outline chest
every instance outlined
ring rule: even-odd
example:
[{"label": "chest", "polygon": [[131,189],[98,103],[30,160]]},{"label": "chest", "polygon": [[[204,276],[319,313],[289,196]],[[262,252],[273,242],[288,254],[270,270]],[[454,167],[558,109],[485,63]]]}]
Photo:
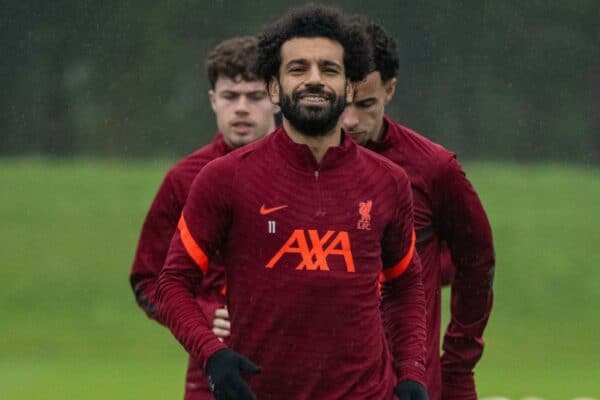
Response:
[{"label": "chest", "polygon": [[[232,230],[230,236],[230,247],[244,243],[257,267],[274,270],[297,271],[342,274],[378,273],[381,267],[381,242],[386,227],[394,216],[394,206],[390,201],[392,188],[382,186],[367,177],[342,171],[297,171],[290,169],[273,170],[261,179],[255,177],[246,179],[239,183],[236,189],[240,193],[234,205]],[[230,252],[236,258],[243,258],[245,254]]]}]

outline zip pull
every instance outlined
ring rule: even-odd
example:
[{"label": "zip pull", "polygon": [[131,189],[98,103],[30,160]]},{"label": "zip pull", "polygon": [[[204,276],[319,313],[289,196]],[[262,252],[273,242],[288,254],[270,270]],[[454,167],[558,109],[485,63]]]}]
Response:
[{"label": "zip pull", "polygon": [[319,177],[319,170],[316,170],[314,171],[315,179],[316,180],[318,181]]}]

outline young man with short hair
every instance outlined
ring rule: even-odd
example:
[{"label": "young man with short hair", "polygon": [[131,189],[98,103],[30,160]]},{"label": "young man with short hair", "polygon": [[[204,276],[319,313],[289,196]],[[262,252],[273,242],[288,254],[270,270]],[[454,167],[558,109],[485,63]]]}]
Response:
[{"label": "young man with short hair", "polygon": [[[257,77],[254,67],[258,42],[255,37],[236,37],[224,41],[215,47],[209,56],[206,65],[208,77],[211,87],[209,94],[211,105],[216,117],[218,132],[212,142],[196,151],[173,166],[166,175],[147,214],[141,233],[130,276],[130,282],[138,303],[150,318],[164,324],[157,314],[154,299],[160,271],[164,263],[169,245],[176,228],[193,179],[200,170],[210,161],[226,154],[235,149],[262,138],[274,130],[274,115],[277,109],[270,101],[263,82]],[[186,400],[212,400],[202,365],[195,358],[190,358],[187,374],[185,393]],[[212,318],[216,304],[223,304],[224,298],[217,292],[207,292],[204,298],[198,297],[198,303],[202,305],[205,313]],[[210,275],[203,283],[208,285],[211,279]]]},{"label": "young man with short hair", "polygon": [[[492,287],[495,259],[490,225],[480,200],[453,153],[384,115],[384,108],[394,95],[399,64],[395,42],[378,24],[366,23],[373,48],[375,69],[357,87],[353,103],[347,107],[342,118],[343,128],[358,143],[391,160],[407,172],[412,187],[418,252],[423,268],[423,280],[427,302],[427,385],[430,400],[477,400],[473,370],[483,351],[483,333],[492,308]],[[451,320],[444,337],[443,346],[444,353],[440,362],[441,300],[442,274],[448,249],[456,271],[452,284],[451,305]]]},{"label": "young man with short hair", "polygon": [[[309,5],[290,12],[260,34],[258,73],[268,84],[270,98],[282,108],[283,126],[267,138],[212,162],[194,180],[161,274],[156,297],[160,315],[189,353],[204,362],[215,399],[334,399],[427,400],[424,383],[425,300],[415,248],[410,184],[402,169],[382,157],[359,147],[340,130],[340,117],[347,102],[352,101],[352,81],[359,81],[368,73],[370,52],[366,35],[337,10]],[[229,346],[219,341],[211,331],[211,320],[203,314],[194,299],[194,287],[211,269],[210,262],[217,253],[222,257],[226,280],[228,308],[231,314],[231,334]]]}]

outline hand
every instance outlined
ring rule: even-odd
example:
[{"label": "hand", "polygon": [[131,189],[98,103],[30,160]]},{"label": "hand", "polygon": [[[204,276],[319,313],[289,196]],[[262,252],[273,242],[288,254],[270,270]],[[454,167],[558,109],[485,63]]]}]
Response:
[{"label": "hand", "polygon": [[229,349],[222,349],[213,354],[208,360],[206,368],[210,389],[216,400],[256,400],[256,397],[242,377],[242,373],[246,372],[251,373],[259,373],[261,368],[243,356]]},{"label": "hand", "polygon": [[220,308],[215,311],[213,322],[213,327],[212,331],[218,338],[222,342],[226,338],[230,336],[230,324],[228,310],[225,308]]},{"label": "hand", "polygon": [[424,386],[416,381],[407,380],[409,381],[403,381],[397,384],[395,388],[395,392],[400,400],[429,400],[428,396]]}]

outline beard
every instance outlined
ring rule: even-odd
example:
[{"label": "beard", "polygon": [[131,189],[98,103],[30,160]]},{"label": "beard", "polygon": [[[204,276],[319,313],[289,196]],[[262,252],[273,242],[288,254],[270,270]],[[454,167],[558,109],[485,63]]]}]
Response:
[{"label": "beard", "polygon": [[[334,129],[338,121],[346,106],[346,94],[340,95],[325,92],[321,86],[313,86],[301,91],[293,92],[291,96],[285,93],[281,96],[280,106],[281,112],[294,128],[304,135],[311,137],[321,137],[326,135]],[[325,98],[327,104],[323,106],[303,106],[299,105],[300,98],[307,95],[317,95]]]}]

